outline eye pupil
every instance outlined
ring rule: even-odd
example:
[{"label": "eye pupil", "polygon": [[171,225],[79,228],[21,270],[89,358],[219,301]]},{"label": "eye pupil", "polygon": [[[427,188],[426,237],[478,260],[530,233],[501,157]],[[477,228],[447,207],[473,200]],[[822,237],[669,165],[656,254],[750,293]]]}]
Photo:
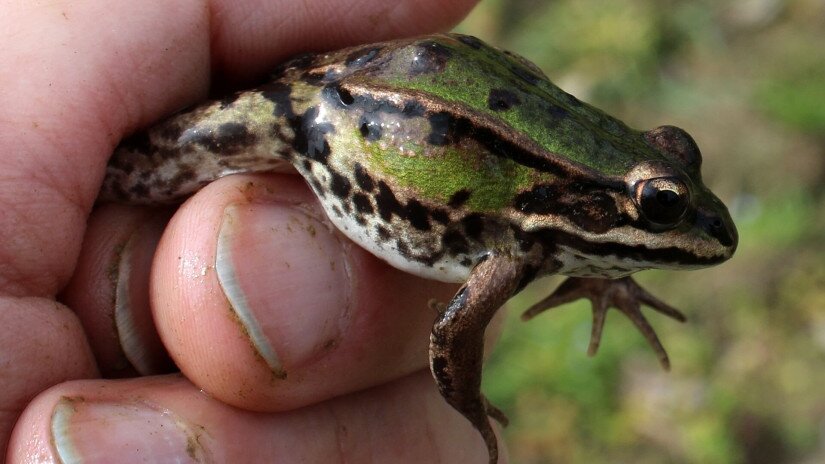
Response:
[{"label": "eye pupil", "polygon": [[675,205],[679,202],[679,195],[675,192],[671,190],[661,190],[656,193],[656,200],[660,203],[665,207],[671,207]]}]

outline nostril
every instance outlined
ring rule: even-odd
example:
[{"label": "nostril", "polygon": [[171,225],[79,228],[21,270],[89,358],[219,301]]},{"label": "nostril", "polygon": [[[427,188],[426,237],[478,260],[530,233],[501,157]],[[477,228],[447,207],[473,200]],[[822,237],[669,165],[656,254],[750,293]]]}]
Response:
[{"label": "nostril", "polygon": [[700,212],[698,224],[710,235],[715,238],[724,246],[728,247],[734,245],[736,240],[735,235],[735,231],[730,228],[721,216],[708,214]]}]

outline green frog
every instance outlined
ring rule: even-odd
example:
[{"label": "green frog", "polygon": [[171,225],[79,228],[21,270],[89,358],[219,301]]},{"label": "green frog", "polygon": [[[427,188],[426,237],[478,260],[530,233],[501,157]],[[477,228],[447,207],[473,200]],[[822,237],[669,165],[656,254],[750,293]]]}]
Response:
[{"label": "green frog", "polygon": [[581,297],[591,300],[594,316],[589,354],[597,350],[607,309],[614,307],[629,316],[655,350],[663,367],[669,367],[668,356],[640,309],[642,304],[681,321],[684,315],[642,289],[629,275],[647,268],[692,269],[721,263],[731,257],[737,245],[737,232],[724,204],[701,182],[701,153],[689,134],[671,125],[640,132],[557,88],[533,63],[467,35],[439,34],[300,56],[279,66],[264,85],[186,110],[121,142],[110,161],[100,197],[105,201],[151,204],[178,202],[217,177],[242,172],[278,171],[291,166],[306,179],[333,224],[350,239],[396,268],[425,278],[464,284],[435,320],[430,339],[430,367],[441,395],[483,435],[491,464],[498,461],[497,442],[488,416],[506,424],[506,417],[480,393],[484,330],[498,308],[537,277],[553,274],[570,276],[561,286],[526,312],[524,318]]}]

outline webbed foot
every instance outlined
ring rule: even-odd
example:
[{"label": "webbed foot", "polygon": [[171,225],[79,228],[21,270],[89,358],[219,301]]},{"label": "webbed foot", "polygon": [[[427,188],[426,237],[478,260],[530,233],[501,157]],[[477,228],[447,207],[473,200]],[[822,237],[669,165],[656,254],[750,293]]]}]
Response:
[{"label": "webbed foot", "polygon": [[609,279],[571,277],[564,282],[550,295],[527,310],[522,316],[522,320],[527,320],[548,309],[585,297],[591,301],[593,313],[593,320],[591,336],[588,352],[589,357],[595,355],[599,348],[606,314],[609,308],[615,307],[625,314],[636,326],[644,336],[655,352],[663,368],[669,371],[670,365],[668,356],[654,330],[640,310],[642,303],[657,311],[681,322],[686,320],[685,316],[679,311],[663,302],[640,287],[632,278],[628,277],[613,280]]}]

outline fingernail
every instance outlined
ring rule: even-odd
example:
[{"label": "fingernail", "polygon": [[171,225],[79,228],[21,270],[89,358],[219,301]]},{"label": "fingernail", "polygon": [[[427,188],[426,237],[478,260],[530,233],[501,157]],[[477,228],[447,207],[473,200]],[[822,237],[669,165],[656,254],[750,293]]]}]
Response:
[{"label": "fingernail", "polygon": [[154,253],[168,218],[164,216],[154,216],[135,230],[123,246],[119,254],[115,282],[115,297],[114,320],[117,337],[124,356],[139,374],[150,375],[169,372],[173,366],[158,335],[152,317],[148,298],[149,292],[149,271]]},{"label": "fingernail", "polygon": [[202,428],[195,427],[168,410],[141,403],[126,404],[109,402],[86,401],[81,398],[63,397],[57,404],[51,417],[51,431],[56,453],[62,463],[116,462],[120,463],[141,462],[174,462],[181,463],[192,462],[203,463],[212,461],[208,449],[203,447],[208,439]]},{"label": "fingernail", "polygon": [[349,313],[350,289],[346,259],[340,241],[325,224],[293,206],[284,204],[254,204],[230,205],[225,210],[218,239],[216,269],[220,284],[251,343],[276,376],[286,377],[285,365],[293,367],[309,361],[338,343]]}]

